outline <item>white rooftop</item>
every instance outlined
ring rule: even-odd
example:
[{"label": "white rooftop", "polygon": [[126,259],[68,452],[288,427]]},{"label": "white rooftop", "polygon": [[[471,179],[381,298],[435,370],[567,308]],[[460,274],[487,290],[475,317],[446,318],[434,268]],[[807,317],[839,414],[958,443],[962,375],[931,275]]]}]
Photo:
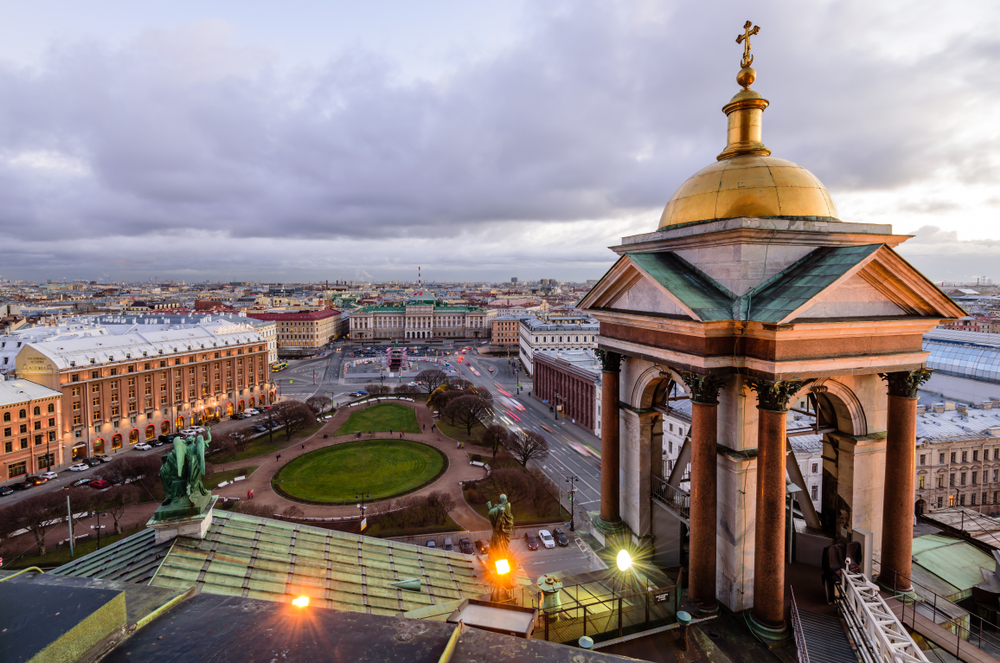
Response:
[{"label": "white rooftop", "polygon": [[61,392],[49,388],[24,379],[5,379],[0,375],[0,407],[7,407],[39,399],[57,397],[61,397]]}]

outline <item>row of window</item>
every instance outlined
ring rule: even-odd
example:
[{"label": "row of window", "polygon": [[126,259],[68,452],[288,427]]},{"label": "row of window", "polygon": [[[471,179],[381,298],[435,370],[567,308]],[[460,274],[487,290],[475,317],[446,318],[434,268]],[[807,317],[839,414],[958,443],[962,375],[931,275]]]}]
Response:
[{"label": "row of window", "polygon": [[[209,358],[207,353],[200,356],[190,355],[185,363],[193,363],[197,361],[207,361]],[[212,352],[214,359],[233,356],[233,350]],[[78,382],[86,379],[86,372],[71,373],[71,382]],[[90,371],[90,379],[101,379],[103,371],[99,369]],[[119,367],[110,367],[108,375],[115,376],[119,374]],[[135,373],[137,364],[131,364],[126,367],[126,373]],[[158,368],[164,368],[168,366],[169,360],[163,359],[158,361]],[[146,362],[142,365],[145,372],[151,370],[153,362]],[[264,351],[263,345],[253,348],[249,348],[246,352]],[[176,357],[173,362],[174,366],[182,364],[184,358]],[[237,356],[244,354],[244,348],[236,348]],[[113,356],[109,356],[109,360],[113,362]],[[91,359],[92,365],[95,360]]]},{"label": "row of window", "polygon": [[[34,445],[39,446],[46,442],[56,442],[56,431],[48,431],[48,434],[34,434]],[[4,440],[3,445],[4,453],[12,453],[14,450],[14,440]],[[29,445],[29,437],[23,437],[18,439],[18,450],[27,449]]]},{"label": "row of window", "polygon": [[[8,422],[12,421],[12,411],[7,411],[3,413],[3,422]],[[18,410],[18,420],[27,418],[27,410],[23,408]],[[41,407],[36,405],[32,408],[33,416],[41,416],[42,412]],[[48,403],[46,409],[47,413],[55,413],[55,403]]]},{"label": "row of window", "polygon": [[[964,472],[948,474],[949,487],[953,487],[957,485],[967,485],[967,479],[971,477],[971,483],[968,485],[978,485],[980,476],[978,471],[973,471],[970,473]],[[983,483],[1000,481],[1000,470],[994,469],[992,472],[992,481],[989,481],[988,471],[984,470],[981,476]],[[936,476],[936,480],[937,488],[943,488],[945,476],[942,472]],[[926,476],[918,476],[918,488],[926,488],[925,484]],[[959,482],[956,484],[956,477]]]},{"label": "row of window", "polygon": [[[967,494],[959,494],[957,500],[958,506],[966,506],[967,502]],[[956,505],[956,495],[952,494],[947,496],[948,507],[952,507]],[[977,506],[977,493],[969,493],[968,496],[970,499],[970,506]],[[994,491],[992,494],[992,503],[996,504],[1000,503],[1000,491]],[[989,503],[988,501],[989,493],[985,491],[981,493],[981,505],[985,505]],[[939,496],[936,500],[936,508],[942,508],[944,504],[944,496]]]},{"label": "row of window", "polygon": [[[950,463],[960,462],[957,459],[960,452],[962,463],[968,462],[969,450],[958,452],[954,451],[950,452]],[[996,447],[992,449],[992,460],[1000,460],[1000,447]],[[923,466],[927,464],[929,454],[919,454],[919,465]],[[979,450],[972,450],[972,462],[976,462],[980,460],[980,455]],[[943,465],[947,456],[946,452],[940,452],[938,455],[939,459],[938,464]],[[990,460],[990,449],[983,449],[982,461]]]}]

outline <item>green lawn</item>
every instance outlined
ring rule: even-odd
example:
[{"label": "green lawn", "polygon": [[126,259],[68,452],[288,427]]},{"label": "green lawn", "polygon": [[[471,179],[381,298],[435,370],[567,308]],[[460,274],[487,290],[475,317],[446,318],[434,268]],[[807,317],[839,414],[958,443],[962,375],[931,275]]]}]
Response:
[{"label": "green lawn", "polygon": [[218,454],[208,457],[209,462],[219,465],[236,461],[240,461],[280,452],[287,447],[305,440],[321,428],[324,423],[316,423],[293,435],[290,440],[285,440],[285,434],[283,430],[275,430],[273,436],[275,440],[269,441],[269,435],[265,434],[251,442],[246,449],[239,453],[227,455]]},{"label": "green lawn", "polygon": [[[33,555],[4,561],[4,569],[17,569],[35,566],[44,568],[60,566],[97,550],[97,540],[94,534],[92,539],[86,541],[78,540],[74,547],[74,555],[71,559],[68,545],[59,548],[55,547],[56,542],[67,535],[66,525],[63,525],[50,531],[50,536],[46,537],[48,551],[45,556]],[[125,531],[121,534],[102,534],[100,541],[102,549],[119,540],[135,534],[140,530],[139,526]],[[102,518],[102,525],[106,525],[105,532],[113,532],[113,520],[109,518]],[[60,530],[58,535],[51,535],[56,529]],[[80,525],[75,525],[75,529],[78,534]]]},{"label": "green lawn", "polygon": [[459,441],[480,446],[480,436],[484,428],[480,423],[472,428],[471,435],[467,433],[466,426],[450,425],[445,418],[440,418],[435,422],[443,434],[457,442]]},{"label": "green lawn", "polygon": [[447,458],[432,446],[404,440],[371,440],[345,443],[317,450],[299,457],[285,465],[272,480],[272,486],[282,495],[305,502],[332,504],[354,504],[356,494],[369,493],[372,501],[399,495],[415,490],[435,479],[447,469]]},{"label": "green lawn", "polygon": [[403,430],[412,433],[421,433],[413,408],[395,403],[384,403],[353,412],[341,428],[336,431],[335,435],[342,435],[360,432],[397,432]]},{"label": "green lawn", "polygon": [[242,476],[250,476],[258,466],[251,466],[230,470],[218,472],[214,472],[211,476],[205,477],[203,481],[204,486],[210,490],[218,487],[221,482],[231,482],[235,477]]},{"label": "green lawn", "polygon": [[383,529],[377,524],[367,527],[363,533],[365,536],[373,536],[385,538],[426,534],[464,531],[464,528],[459,525],[449,515],[445,524],[432,525],[421,527],[409,527],[398,529]]}]

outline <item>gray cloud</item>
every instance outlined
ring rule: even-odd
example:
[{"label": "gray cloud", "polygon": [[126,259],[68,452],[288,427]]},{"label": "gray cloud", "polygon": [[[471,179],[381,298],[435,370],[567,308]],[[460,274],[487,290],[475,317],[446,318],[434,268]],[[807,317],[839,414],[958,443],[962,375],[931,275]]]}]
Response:
[{"label": "gray cloud", "polygon": [[[724,145],[725,119],[719,109],[737,89],[736,2],[710,9],[691,3],[621,5],[584,2],[538,8],[525,21],[523,37],[503,51],[463,63],[439,80],[409,80],[382,54],[357,49],[334,55],[323,66],[288,68],[277,53],[233,42],[225,26],[211,20],[176,30],[151,31],[118,48],[97,42],[55,43],[38,67],[0,64],[0,240],[11,249],[3,277],[74,277],[106,272],[133,279],[154,272],[196,278],[348,278],[361,270],[378,278],[403,276],[419,263],[455,278],[521,276],[598,277],[614,258],[606,248],[624,234],[654,229],[665,200],[686,177],[711,162]],[[764,28],[754,45],[759,91],[773,103],[765,115],[765,140],[776,154],[810,167],[833,191],[888,190],[934,178],[949,167],[966,183],[997,183],[998,171],[986,138],[966,131],[994,109],[1000,94],[992,83],[1000,40],[981,26],[951,26],[937,46],[914,48],[904,58],[874,46],[885,40],[908,43],[911,17],[872,13],[863,4],[774,3],[754,7]],[[898,209],[933,214],[957,203],[936,198],[923,203],[901,202]],[[931,19],[939,5],[928,3],[911,10]]]}]

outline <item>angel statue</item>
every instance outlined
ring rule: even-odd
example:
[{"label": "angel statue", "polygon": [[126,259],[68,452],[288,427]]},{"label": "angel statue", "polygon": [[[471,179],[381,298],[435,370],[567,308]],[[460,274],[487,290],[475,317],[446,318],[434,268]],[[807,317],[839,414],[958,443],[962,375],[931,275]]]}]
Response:
[{"label": "angel statue", "polygon": [[186,500],[197,502],[211,493],[204,486],[202,481],[205,471],[205,452],[211,441],[211,429],[206,427],[205,436],[189,437],[175,436],[172,443],[172,450],[163,456],[161,469],[159,473],[166,495],[166,502],[176,502]]},{"label": "angel statue", "polygon": [[514,527],[514,522],[511,510],[511,505],[505,494],[501,494],[499,503],[495,505],[487,501],[488,514],[492,529],[492,535],[489,546],[491,555],[499,557],[508,557],[510,542]]}]

